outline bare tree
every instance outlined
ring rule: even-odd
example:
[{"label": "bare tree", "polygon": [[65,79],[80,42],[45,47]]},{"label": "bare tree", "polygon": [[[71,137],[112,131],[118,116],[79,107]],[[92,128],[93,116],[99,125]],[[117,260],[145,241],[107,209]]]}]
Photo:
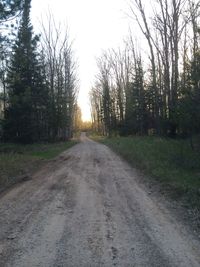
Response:
[{"label": "bare tree", "polygon": [[[160,111],[159,102],[159,96],[157,84],[156,66],[156,62],[155,55],[153,39],[150,28],[150,23],[149,23],[146,15],[144,6],[142,2],[142,0],[132,0],[135,2],[131,5],[130,6],[130,10],[134,18],[137,22],[139,26],[141,31],[147,40],[150,52],[151,71],[152,81],[152,86],[154,93],[154,102],[153,113],[153,117],[155,117],[155,129],[157,134],[161,133],[160,132],[160,122],[159,115]],[[139,11],[139,16],[135,11],[135,10],[133,6],[135,6],[138,11]]]},{"label": "bare tree", "polygon": [[77,66],[76,61],[73,54],[72,45],[70,41],[68,32],[67,28],[63,30],[60,24],[56,25],[55,21],[51,14],[49,14],[48,18],[48,28],[42,22],[42,47],[44,62],[45,69],[46,83],[49,89],[49,137],[54,140],[55,139],[60,139],[65,140],[69,139],[72,135],[74,111],[76,105],[77,91],[77,72],[76,74]]}]

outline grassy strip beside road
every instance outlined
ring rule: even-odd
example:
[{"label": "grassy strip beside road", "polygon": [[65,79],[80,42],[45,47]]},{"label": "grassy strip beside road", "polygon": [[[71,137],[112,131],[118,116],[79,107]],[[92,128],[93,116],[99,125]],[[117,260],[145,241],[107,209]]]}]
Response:
[{"label": "grassy strip beside road", "polygon": [[160,182],[163,187],[168,189],[171,195],[177,198],[184,198],[189,205],[200,206],[200,152],[194,151],[192,150],[188,141],[184,140],[176,140],[153,137],[129,137],[107,138],[101,138],[95,139],[107,145],[122,156],[135,167],[140,169],[153,178]]},{"label": "grassy strip beside road", "polygon": [[54,158],[62,152],[71,147],[77,143],[76,141],[70,141],[66,142],[54,143],[23,145],[13,144],[0,144],[0,190],[5,187],[15,183],[15,182],[20,181],[20,179],[28,175],[28,176],[40,167],[47,160]]}]

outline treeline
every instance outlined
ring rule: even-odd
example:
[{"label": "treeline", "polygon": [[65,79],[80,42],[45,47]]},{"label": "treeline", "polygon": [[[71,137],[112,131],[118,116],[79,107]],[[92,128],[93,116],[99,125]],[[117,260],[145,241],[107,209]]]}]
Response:
[{"label": "treeline", "polygon": [[103,134],[108,135],[116,134],[125,135],[135,134],[140,135],[154,134],[174,137],[178,134],[182,136],[190,136],[200,132],[200,23],[200,2],[193,0],[162,0],[154,1],[154,6],[152,6],[151,18],[146,14],[150,12],[145,7],[145,1],[139,0],[133,0],[130,6],[130,12],[129,16],[136,22],[146,42],[148,50],[139,45],[135,34],[130,34],[122,49],[113,49],[104,52],[97,62],[99,71],[97,77],[96,82],[90,93],[93,126],[94,130]]},{"label": "treeline", "polygon": [[[1,37],[0,41],[1,47],[1,64],[0,75],[3,92],[1,93],[0,106],[3,106],[0,126],[0,130],[1,140],[6,141],[28,143],[43,141],[51,141],[66,140],[72,137],[73,126],[77,104],[77,66],[67,28],[63,30],[59,24],[58,27],[50,13],[48,18],[48,22],[41,25],[41,35],[34,35],[33,28],[30,20],[31,0],[22,0],[20,1],[1,1],[2,8],[0,14],[0,22],[3,29],[4,25],[9,35],[1,31]],[[8,23],[12,20],[12,24]]]}]

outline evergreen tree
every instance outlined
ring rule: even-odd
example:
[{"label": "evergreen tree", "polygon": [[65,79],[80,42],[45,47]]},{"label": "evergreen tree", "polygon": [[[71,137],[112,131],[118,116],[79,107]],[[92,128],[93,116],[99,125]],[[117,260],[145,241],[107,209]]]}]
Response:
[{"label": "evergreen tree", "polygon": [[45,103],[45,93],[43,81],[41,74],[41,68],[38,61],[37,48],[38,36],[33,36],[33,29],[30,20],[30,8],[31,0],[25,0],[24,3],[21,21],[16,43],[13,50],[13,54],[10,67],[8,73],[8,80],[7,78],[9,101],[9,106],[5,113],[5,139],[18,142],[29,143],[37,140],[41,134],[39,134],[40,130],[39,124],[42,116],[40,112],[44,109]]},{"label": "evergreen tree", "polygon": [[133,77],[133,81],[131,83],[127,84],[126,95],[126,103],[125,124],[125,133],[123,134],[132,134],[132,133],[141,135],[146,134],[147,130],[146,119],[147,116],[145,99],[144,82],[144,76],[141,58],[140,59],[140,55],[135,61],[135,68]]}]

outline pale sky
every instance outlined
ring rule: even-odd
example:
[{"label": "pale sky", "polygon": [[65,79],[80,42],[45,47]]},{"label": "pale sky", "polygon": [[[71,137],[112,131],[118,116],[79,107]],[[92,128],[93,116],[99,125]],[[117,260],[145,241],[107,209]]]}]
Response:
[{"label": "pale sky", "polygon": [[93,83],[97,71],[96,68],[96,62],[95,58],[99,56],[102,50],[119,46],[123,43],[123,39],[128,35],[129,25],[129,21],[125,13],[127,9],[127,0],[32,0],[32,8],[31,12],[34,29],[37,34],[39,22],[41,19],[41,15],[45,16],[48,12],[48,8],[53,13],[56,21],[65,23],[67,22],[69,29],[71,39],[74,39],[74,48],[76,56],[78,59],[79,68],[78,72],[80,83],[79,101],[78,101],[82,111],[83,120],[90,120],[90,109],[88,93]]}]

